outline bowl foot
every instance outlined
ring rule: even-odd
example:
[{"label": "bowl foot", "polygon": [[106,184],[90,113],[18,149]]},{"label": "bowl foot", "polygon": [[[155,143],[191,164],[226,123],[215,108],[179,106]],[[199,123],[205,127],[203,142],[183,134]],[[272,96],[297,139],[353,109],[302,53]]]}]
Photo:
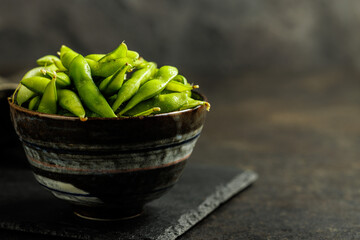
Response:
[{"label": "bowl foot", "polygon": [[98,207],[78,206],[74,206],[73,209],[74,214],[79,217],[87,220],[100,221],[117,221],[130,219],[135,218],[139,216],[143,213],[143,209],[142,207],[134,208],[106,208]]}]

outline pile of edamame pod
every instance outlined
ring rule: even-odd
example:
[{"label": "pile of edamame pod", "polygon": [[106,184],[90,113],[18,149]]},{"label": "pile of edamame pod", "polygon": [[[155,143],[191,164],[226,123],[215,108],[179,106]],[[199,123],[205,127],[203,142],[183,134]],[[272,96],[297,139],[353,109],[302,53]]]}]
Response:
[{"label": "pile of edamame pod", "polygon": [[84,56],[63,45],[58,53],[59,57],[52,55],[47,55],[37,60],[38,67],[32,69],[25,74],[14,94],[13,99],[18,105],[38,112],[68,116],[75,116],[85,120],[89,117],[104,117],[108,118],[117,117],[140,116],[163,113],[193,108],[200,105],[204,105],[208,111],[211,104],[196,97],[191,90],[199,86],[189,84],[184,76],[178,74],[178,69],[172,66],[163,66],[159,68],[155,62],[146,61],[137,52],[129,50],[124,41],[116,49],[107,54],[92,54]]}]

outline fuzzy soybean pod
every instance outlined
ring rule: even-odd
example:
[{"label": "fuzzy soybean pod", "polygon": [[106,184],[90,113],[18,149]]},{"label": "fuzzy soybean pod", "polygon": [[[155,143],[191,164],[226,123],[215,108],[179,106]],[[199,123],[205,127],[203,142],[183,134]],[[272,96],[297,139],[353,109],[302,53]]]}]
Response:
[{"label": "fuzzy soybean pod", "polygon": [[69,69],[71,63],[78,54],[78,53],[74,51],[68,47],[64,45],[62,45],[60,49],[60,58],[63,65],[66,69]]},{"label": "fuzzy soybean pod", "polygon": [[129,116],[137,116],[141,113],[145,113],[148,110],[152,109],[156,107],[160,108],[161,109],[155,113],[165,113],[174,111],[178,110],[184,105],[187,103],[187,96],[184,92],[180,93],[176,92],[178,93],[160,94],[148,100],[142,102],[138,104],[133,108],[125,113],[124,114],[124,115]]},{"label": "fuzzy soybean pod", "polygon": [[135,60],[133,65],[138,69],[140,69],[146,67],[146,66],[149,62],[144,59],[145,58],[140,57],[139,58]]},{"label": "fuzzy soybean pod", "polygon": [[128,64],[126,64],[115,73],[110,80],[103,92],[108,96],[117,93],[123,84],[127,72],[132,66]]},{"label": "fuzzy soybean pod", "polygon": [[39,66],[49,66],[53,64],[58,68],[58,71],[65,71],[67,70],[63,65],[61,61],[57,56],[51,55],[47,55],[45,56],[40,58],[36,61]]},{"label": "fuzzy soybean pod", "polygon": [[91,70],[88,64],[82,55],[79,54],[72,62],[70,65],[69,71],[71,79],[72,79],[80,97],[87,108],[103,117],[116,117],[116,116],[104,97],[100,92],[93,80],[91,74]]},{"label": "fuzzy soybean pod", "polygon": [[126,44],[123,41],[116,49],[111,52],[107,54],[103,57],[98,60],[98,62],[106,62],[114,59],[127,57],[127,53],[128,49]]},{"label": "fuzzy soybean pod", "polygon": [[63,65],[61,60],[59,59],[54,59],[53,62],[58,69],[60,69],[57,71],[65,72],[63,71],[67,71],[67,67],[66,69],[64,65]]},{"label": "fuzzy soybean pod", "polygon": [[36,94],[36,93],[20,83],[20,85],[17,91],[16,96],[16,101],[19,106],[20,106],[27,101],[37,95]]},{"label": "fuzzy soybean pod", "polygon": [[41,71],[46,75],[52,78],[56,77],[56,85],[61,88],[63,88],[67,87],[71,85],[71,80],[69,76],[65,73],[63,72],[47,71],[44,69]]},{"label": "fuzzy soybean pod", "polygon": [[67,110],[73,114],[78,117],[83,118],[85,117],[85,111],[83,107],[80,99],[75,92],[72,91],[67,89],[59,89],[57,92],[59,107],[60,105],[63,109]]},{"label": "fuzzy soybean pod", "polygon": [[[49,78],[40,76],[34,76],[32,77],[26,78],[22,80],[21,79],[21,84],[25,85],[27,88],[39,94],[45,93],[44,92],[47,86],[51,80]],[[56,86],[60,88],[63,88],[69,86],[70,84],[65,82],[64,84],[64,81],[59,79],[59,81],[56,80]],[[56,75],[53,75],[54,78],[56,78]]]},{"label": "fuzzy soybean pod", "polygon": [[84,57],[87,59],[89,59],[93,60],[98,61],[106,55],[104,54],[90,54]]},{"label": "fuzzy soybean pod", "polygon": [[109,76],[101,81],[98,88],[99,88],[100,91],[104,93],[104,92],[109,84],[111,80],[117,72],[115,73],[114,74]]},{"label": "fuzzy soybean pod", "polygon": [[[99,83],[99,88],[101,92],[105,93],[107,95],[112,95],[118,91],[121,87],[126,76],[126,72],[132,67],[131,65],[126,63],[125,65],[120,68],[113,74],[101,81],[100,85]],[[112,85],[111,88],[115,88],[115,90],[111,89],[112,90],[108,90],[110,84]]]},{"label": "fuzzy soybean pod", "polygon": [[55,60],[59,60],[60,62],[60,60],[57,56],[53,55],[47,55],[45,56],[44,56],[36,60],[36,63],[40,66],[47,66],[53,64]]},{"label": "fuzzy soybean pod", "polygon": [[197,85],[184,84],[180,82],[173,80],[172,80],[167,84],[165,89],[170,91],[181,92],[188,91],[197,88],[199,88],[199,86]]},{"label": "fuzzy soybean pod", "polygon": [[178,75],[172,80],[175,81],[180,82],[184,84],[187,84],[188,83],[187,79],[183,76],[182,75]]},{"label": "fuzzy soybean pod", "polygon": [[37,67],[32,69],[25,73],[22,79],[23,80],[27,78],[33,77],[35,76],[39,76],[46,77],[43,72],[42,70],[51,71],[56,71],[59,69],[53,64],[45,67]]},{"label": "fuzzy soybean pod", "polygon": [[207,111],[210,111],[210,103],[206,102],[207,101],[198,100],[188,97],[187,103],[180,108],[180,110],[183,110],[193,108],[198,106],[201,105],[205,106]]},{"label": "fuzzy soybean pod", "polygon": [[181,92],[179,93],[160,94],[154,98],[154,106],[158,107],[162,110],[156,113],[165,113],[174,111],[178,110],[184,105],[187,103],[187,97],[186,93]]},{"label": "fuzzy soybean pod", "polygon": [[114,59],[104,62],[95,61],[95,60],[88,58],[84,58],[87,62],[91,69],[91,73],[93,76],[102,77],[106,77],[110,76],[116,72],[116,71],[127,63],[131,65],[134,63],[133,59],[132,59],[125,57],[124,58],[120,58]]},{"label": "fuzzy soybean pod", "polygon": [[118,115],[120,116],[141,102],[151,98],[162,92],[165,88],[168,83],[178,74],[178,72],[177,68],[170,66],[164,66],[159,69],[159,70],[156,76],[156,79],[150,80],[143,84],[139,89],[135,95],[131,98],[127,104],[124,109],[122,109]]},{"label": "fuzzy soybean pod", "polygon": [[33,91],[39,94],[43,94],[46,88],[51,81],[49,78],[38,76],[35,76],[27,78],[21,80],[21,84],[22,84],[32,91]]},{"label": "fuzzy soybean pod", "polygon": [[140,56],[138,52],[130,50],[128,50],[127,53],[127,57],[128,57],[135,60],[139,59],[139,55]]},{"label": "fuzzy soybean pod", "polygon": [[36,96],[30,100],[28,107],[29,110],[33,110],[38,109],[38,108],[41,98],[42,97],[38,95]]},{"label": "fuzzy soybean pod", "polygon": [[42,113],[55,114],[57,113],[57,96],[56,81],[54,77],[48,84],[42,96],[37,110]]},{"label": "fuzzy soybean pod", "polygon": [[144,68],[138,70],[133,73],[130,79],[129,79],[123,84],[118,93],[115,101],[112,105],[112,109],[115,111],[119,108],[122,103],[128,100],[133,96],[134,96],[140,87],[140,85],[144,83],[150,79],[155,73],[157,65],[153,62],[149,62]]},{"label": "fuzzy soybean pod", "polygon": [[[24,85],[20,83],[20,85],[17,91],[16,98],[17,104],[20,106],[24,103],[28,101],[30,99],[34,97],[37,93],[32,90],[31,90]],[[42,71],[44,69],[51,71],[55,71],[59,69],[53,64],[52,65],[44,67],[37,67],[32,69],[25,73],[25,74],[22,79],[22,80],[36,76],[42,77],[46,77]]]}]

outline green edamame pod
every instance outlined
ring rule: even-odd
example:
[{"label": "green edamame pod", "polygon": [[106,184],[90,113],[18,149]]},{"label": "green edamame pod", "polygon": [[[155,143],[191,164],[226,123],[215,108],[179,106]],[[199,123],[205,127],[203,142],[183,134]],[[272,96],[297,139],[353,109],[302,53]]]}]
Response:
[{"label": "green edamame pod", "polygon": [[101,92],[104,92],[109,84],[114,75],[115,74],[111,75],[107,77],[100,82],[99,87],[98,87]]},{"label": "green edamame pod", "polygon": [[61,71],[65,71],[67,70],[63,65],[61,61],[57,56],[51,55],[47,55],[41,58],[40,58],[36,61],[38,65],[43,66],[49,66],[53,64],[59,69],[56,70]]},{"label": "green edamame pod", "polygon": [[148,81],[141,86],[135,95],[131,98],[127,104],[124,109],[122,109],[118,115],[121,115],[132,108],[139,103],[143,101],[153,97],[160,93],[163,89],[164,90],[169,81],[171,81],[178,73],[178,72],[177,68],[170,66],[164,66],[159,69],[159,70],[156,76],[157,78]]},{"label": "green edamame pod", "polygon": [[91,69],[91,73],[93,76],[102,77],[107,77],[115,73],[116,71],[127,63],[131,65],[133,65],[133,60],[129,58],[125,57],[123,58],[119,58],[111,60],[104,62],[99,62],[88,58],[84,58],[87,62]]},{"label": "green edamame pod", "polygon": [[[121,87],[125,77],[126,77],[126,73],[131,67],[131,65],[127,64],[126,64],[120,68],[112,75],[106,78],[102,81],[101,82],[99,86],[100,91],[106,94],[106,95],[110,95],[116,93],[120,88]],[[111,83],[113,84],[112,85],[111,89],[112,88],[117,88],[117,90],[108,90]],[[112,82],[116,81],[113,83]]]},{"label": "green edamame pod", "polygon": [[42,113],[55,114],[57,113],[57,96],[56,81],[54,77],[48,84],[41,99],[37,110]]},{"label": "green edamame pod", "polygon": [[64,65],[63,65],[61,60],[59,59],[54,59],[53,61],[55,65],[58,69],[58,71],[65,72],[63,71],[67,71],[67,67],[66,69]]},{"label": "green edamame pod", "polygon": [[137,51],[128,50],[127,53],[126,57],[127,55],[127,57],[135,60],[139,59],[139,53],[135,52]]},{"label": "green edamame pod", "polygon": [[35,92],[29,89],[25,86],[20,83],[20,86],[17,92],[16,97],[16,101],[19,106],[20,106],[24,103],[28,101],[29,99],[33,98],[36,94]]},{"label": "green edamame pod", "polygon": [[137,67],[135,68],[140,69],[146,67],[146,66],[149,62],[144,59],[145,58],[139,57],[138,59],[134,61],[134,67]]},{"label": "green edamame pod", "polygon": [[71,79],[72,79],[81,99],[87,108],[103,117],[116,117],[116,116],[104,97],[100,92],[93,80],[91,74],[91,70],[89,65],[82,55],[79,54],[78,56],[74,58],[70,65],[69,71]]},{"label": "green edamame pod", "polygon": [[192,92],[193,91],[189,90],[184,92],[187,94],[188,98],[191,98],[192,94]]},{"label": "green edamame pod", "polygon": [[127,46],[123,41],[116,49],[109,53],[105,55],[105,56],[98,60],[100,62],[104,62],[115,59],[120,58],[125,58],[127,56],[127,52],[128,50]]},{"label": "green edamame pod", "polygon": [[211,104],[205,101],[198,100],[191,98],[188,97],[188,100],[186,104],[179,109],[182,110],[193,108],[196,107],[200,105],[204,105],[205,106],[207,111],[209,111],[211,106],[209,105]]},{"label": "green edamame pod", "polygon": [[[34,76],[32,77],[26,78],[20,81],[21,83],[22,84],[26,86],[29,89],[39,94],[43,94],[45,90],[45,89],[51,80],[49,78],[38,76]],[[68,83],[64,82],[64,80],[57,81],[57,78],[56,80],[56,86],[60,88],[61,88],[71,85]],[[71,79],[67,80],[65,81],[71,81],[69,80]],[[54,77],[55,78],[56,78],[55,74]],[[64,77],[63,74],[62,77]],[[61,73],[56,73],[59,74]]]},{"label": "green edamame pod", "polygon": [[62,45],[60,51],[60,58],[63,65],[66,69],[69,69],[69,67],[74,58],[79,54],[68,47],[64,45]]},{"label": "green edamame pod", "polygon": [[99,90],[102,92],[104,92],[109,84],[114,75],[115,74],[111,75],[102,80],[99,85]]},{"label": "green edamame pod", "polygon": [[[20,86],[17,92],[16,100],[19,105],[20,106],[31,98],[35,96],[36,94],[37,93],[33,91],[28,88],[24,85],[20,83]],[[37,67],[32,69],[27,72],[26,72],[21,81],[33,77],[47,77],[47,76],[43,74],[42,70],[44,69],[50,71],[56,71],[58,68],[53,64],[50,65],[45,67]],[[44,89],[43,87],[42,92]],[[48,83],[48,82],[49,81],[45,82]]]},{"label": "green edamame pod", "polygon": [[112,105],[112,109],[115,111],[119,108],[122,103],[128,100],[134,95],[135,95],[139,88],[141,84],[142,84],[149,80],[154,74],[157,66],[155,62],[150,62],[143,68],[134,72],[129,80],[126,81],[120,89],[117,95],[117,99],[115,101]]},{"label": "green edamame pod", "polygon": [[179,92],[188,91],[197,88],[199,88],[199,86],[197,85],[184,84],[180,82],[173,80],[171,80],[167,85],[165,89],[171,91]]},{"label": "green edamame pod", "polygon": [[45,77],[35,76],[27,78],[21,80],[21,83],[29,89],[39,94],[43,94],[46,88],[51,81],[51,80]]},{"label": "green edamame pod", "polygon": [[47,55],[42,57],[38,59],[37,59],[36,63],[40,66],[48,66],[55,63],[54,62],[55,59],[59,61],[61,60],[56,56],[54,55]]},{"label": "green edamame pod", "polygon": [[59,69],[53,64],[45,67],[37,67],[32,69],[25,73],[25,74],[22,79],[23,80],[27,78],[33,77],[36,76],[46,77],[42,71],[43,69],[47,71],[55,71]]},{"label": "green edamame pod", "polygon": [[183,92],[179,93],[161,94],[155,98],[155,105],[161,108],[161,111],[158,113],[163,113],[170,112],[178,110],[184,105],[187,103],[188,97],[187,99],[187,94]]},{"label": "green edamame pod", "polygon": [[183,76],[182,75],[178,75],[172,80],[175,81],[180,82],[184,84],[187,84],[188,83],[187,79]]},{"label": "green edamame pod", "polygon": [[60,105],[63,109],[67,110],[73,114],[78,117],[83,118],[85,117],[85,111],[83,107],[80,99],[75,92],[72,91],[67,89],[61,89],[57,91],[57,92],[59,107]]},{"label": "green edamame pod", "polygon": [[[52,113],[58,113],[77,116],[86,121],[86,116],[103,117],[116,117],[115,111],[120,116],[144,116],[152,114],[175,111],[175,110],[192,108],[201,105],[205,106],[209,111],[210,105],[191,90],[199,86],[190,84],[184,76],[178,74],[176,67],[164,66],[157,70],[156,63],[148,62],[140,56],[138,52],[129,50],[126,44],[123,42],[108,54],[89,54],[85,58],[65,45],[61,46],[58,56],[52,55],[43,56],[36,61],[41,67],[32,69],[25,74],[12,97],[18,105],[26,105],[30,109],[37,109],[41,112]],[[71,87],[72,91],[64,89]],[[127,77],[127,72],[132,72]],[[56,108],[59,101],[59,109]]]},{"label": "green edamame pod", "polygon": [[135,107],[128,111],[124,113],[124,115],[129,116],[134,116],[149,109],[151,109],[155,107],[159,107],[161,109],[156,113],[163,113],[170,112],[178,110],[187,103],[188,99],[186,93],[182,92],[181,93],[175,92],[177,93],[161,94],[160,94],[148,100],[142,102],[136,105]]},{"label": "green edamame pod", "polygon": [[109,83],[104,91],[104,94],[108,95],[112,95],[118,92],[121,87],[122,87],[124,80],[126,76],[126,73],[132,66],[128,64],[126,64],[115,73],[111,79]]},{"label": "green edamame pod", "polygon": [[87,59],[89,59],[93,60],[98,61],[106,55],[104,54],[90,54],[84,57]]},{"label": "green edamame pod", "polygon": [[38,94],[37,96],[36,96],[30,100],[28,108],[29,110],[33,110],[38,109],[38,108],[41,98]]},{"label": "green edamame pod", "polygon": [[59,88],[63,88],[67,87],[71,85],[71,80],[69,76],[66,73],[62,72],[58,72],[42,70],[42,72],[52,78],[56,77],[56,84]]}]

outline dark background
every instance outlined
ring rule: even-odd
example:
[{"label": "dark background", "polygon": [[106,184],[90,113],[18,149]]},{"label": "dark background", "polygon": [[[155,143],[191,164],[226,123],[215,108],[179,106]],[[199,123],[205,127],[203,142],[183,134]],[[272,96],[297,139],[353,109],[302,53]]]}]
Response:
[{"label": "dark background", "polygon": [[129,49],[137,50],[145,59],[155,61],[160,65],[174,65],[192,82],[200,85],[200,91],[206,95],[212,105],[202,134],[191,158],[192,162],[250,169],[259,173],[259,179],[254,186],[233,199],[186,234],[182,239],[359,239],[360,200],[360,167],[359,161],[360,129],[360,1],[342,0],[309,0],[299,1],[277,0],[249,0],[147,1],[143,0],[111,1],[82,0],[50,1],[0,0],[0,76],[17,83],[26,70],[35,66],[35,60],[44,55],[57,53],[62,43],[84,54],[109,52],[125,39]]},{"label": "dark background", "polygon": [[0,75],[10,76],[20,70],[34,66],[36,59],[43,55],[57,52],[61,44],[65,44],[84,54],[95,52],[109,52],[125,39],[130,49],[138,50],[145,58],[158,62],[160,65],[167,64],[178,66],[181,72],[196,82],[196,76],[207,76],[210,80],[204,84],[204,88],[218,84],[232,77],[237,77],[249,71],[275,70],[280,71],[308,71],[322,67],[345,66],[359,68],[359,43],[360,3],[356,1],[342,1],[330,0],[324,1],[246,0],[238,0],[158,1],[133,0],[123,1],[109,0],[105,1],[85,0],[65,1],[17,0],[7,1],[1,0],[0,5]]}]

